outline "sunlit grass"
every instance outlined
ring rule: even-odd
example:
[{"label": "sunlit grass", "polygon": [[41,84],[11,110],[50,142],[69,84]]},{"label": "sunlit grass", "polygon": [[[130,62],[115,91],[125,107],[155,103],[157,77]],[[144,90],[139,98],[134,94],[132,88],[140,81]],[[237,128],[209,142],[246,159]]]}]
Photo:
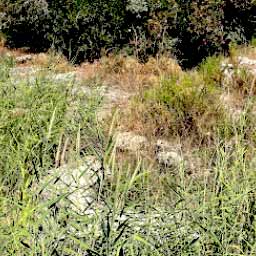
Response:
[{"label": "sunlit grass", "polygon": [[[1,61],[0,99],[0,255],[97,255],[104,256],[117,255],[140,256],[153,255],[252,255],[256,254],[255,189],[255,119],[252,107],[255,99],[253,94],[243,95],[244,103],[242,111],[234,123],[216,107],[220,92],[226,89],[218,87],[220,76],[217,72],[218,59],[209,59],[199,70],[177,76],[162,79],[160,84],[144,92],[141,104],[145,114],[152,114],[150,122],[156,121],[156,115],[168,122],[172,123],[172,135],[179,135],[176,131],[185,127],[184,117],[190,116],[195,119],[192,127],[187,134],[200,138],[210,130],[214,140],[198,149],[204,162],[196,177],[190,174],[187,165],[182,163],[175,169],[160,170],[160,166],[150,164],[141,155],[131,158],[125,158],[121,161],[115,149],[113,138],[115,132],[113,122],[109,132],[97,122],[96,112],[101,102],[97,94],[89,96],[75,89],[73,83],[55,83],[43,75],[39,76],[34,85],[29,85],[24,81],[13,84],[9,76],[10,69],[14,64],[12,59],[6,58]],[[68,190],[49,200],[42,197],[42,192],[48,185],[42,182],[50,169],[78,166],[83,163],[88,155],[93,155],[102,165],[101,170],[104,174],[97,190],[98,205],[93,214],[82,214],[73,210],[68,199]],[[200,120],[203,116],[209,114],[211,119]],[[156,113],[156,106],[161,107],[160,112]],[[154,122],[156,128],[160,122]]]}]

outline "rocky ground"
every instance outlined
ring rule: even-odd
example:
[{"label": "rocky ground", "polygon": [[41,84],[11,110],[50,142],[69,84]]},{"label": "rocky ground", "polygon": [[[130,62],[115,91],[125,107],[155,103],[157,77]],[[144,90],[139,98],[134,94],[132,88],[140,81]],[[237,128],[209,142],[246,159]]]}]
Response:
[{"label": "rocky ground", "polygon": [[[139,88],[133,89],[120,86],[121,83],[112,85],[107,82],[95,87],[90,87],[90,79],[94,78],[90,71],[91,67],[85,65],[82,70],[81,68],[66,68],[67,70],[63,72],[52,72],[49,68],[34,64],[35,56],[28,54],[19,54],[18,56],[13,55],[16,66],[10,70],[10,78],[14,84],[23,81],[27,82],[30,86],[34,86],[38,79],[42,78],[51,80],[54,83],[69,83],[74,85],[74,90],[80,90],[89,95],[95,93],[95,88],[102,99],[102,104],[97,114],[100,123],[113,115],[114,111],[125,108],[131,98],[139,92]],[[105,165],[92,156],[87,156],[79,167],[75,168],[71,166],[63,166],[50,171],[44,180],[40,182],[39,187],[50,184],[42,194],[43,198],[48,200],[62,194],[63,190],[67,193],[67,197],[71,204],[71,208],[81,214],[91,214],[95,208],[99,208],[101,203],[99,198],[97,198],[97,191],[101,189],[101,185],[103,178],[107,175],[111,174],[111,168]],[[182,164],[185,168],[192,169],[198,169],[200,166],[200,159],[183,151],[180,144],[160,139],[154,141],[150,140],[145,136],[138,135],[132,131],[124,131],[120,130],[114,136],[114,140],[115,150],[131,153],[135,155],[152,155],[159,164],[169,168],[176,168]],[[221,67],[224,77],[223,84],[230,82],[236,74],[245,70],[251,73],[256,78],[256,60],[243,56],[239,56],[236,60],[236,64],[230,63],[226,61],[222,63]],[[227,110],[236,118],[241,113],[242,109],[237,105],[232,102],[232,97],[228,94],[223,94],[221,99],[225,104]]]}]

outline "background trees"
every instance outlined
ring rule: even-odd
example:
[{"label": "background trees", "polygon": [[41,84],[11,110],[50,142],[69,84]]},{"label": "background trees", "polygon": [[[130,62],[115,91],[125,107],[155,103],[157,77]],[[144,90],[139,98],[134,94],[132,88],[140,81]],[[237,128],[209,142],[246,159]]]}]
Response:
[{"label": "background trees", "polygon": [[52,47],[61,52],[70,60],[78,63],[85,60],[92,61],[98,58],[104,53],[123,51],[127,54],[134,54],[142,61],[146,61],[149,55],[156,55],[167,51],[175,55],[183,67],[190,68],[201,62],[207,56],[220,52],[228,52],[229,42],[245,43],[255,35],[256,21],[256,4],[254,0],[161,0],[103,0],[99,1],[87,0],[56,0],[52,1],[46,0],[0,0],[1,8],[1,29],[6,38],[7,45],[11,47],[27,47],[33,51],[39,51],[46,50]]}]

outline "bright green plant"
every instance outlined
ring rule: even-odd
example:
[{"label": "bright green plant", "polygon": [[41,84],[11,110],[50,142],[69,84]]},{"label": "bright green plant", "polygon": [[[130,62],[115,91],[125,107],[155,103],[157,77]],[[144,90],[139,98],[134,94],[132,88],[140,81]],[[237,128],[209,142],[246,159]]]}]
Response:
[{"label": "bright green plant", "polygon": [[156,113],[159,111],[160,118],[167,114],[166,120],[169,121],[165,123],[163,128],[165,136],[179,135],[182,136],[194,136],[198,143],[204,140],[208,135],[213,136],[216,124],[224,118],[221,105],[218,99],[218,90],[212,85],[208,84],[204,84],[204,82],[200,75],[195,73],[188,75],[184,75],[179,78],[176,77],[168,80],[163,80],[160,85],[146,92],[143,101],[147,109],[146,115],[152,113],[153,117],[157,119]]}]

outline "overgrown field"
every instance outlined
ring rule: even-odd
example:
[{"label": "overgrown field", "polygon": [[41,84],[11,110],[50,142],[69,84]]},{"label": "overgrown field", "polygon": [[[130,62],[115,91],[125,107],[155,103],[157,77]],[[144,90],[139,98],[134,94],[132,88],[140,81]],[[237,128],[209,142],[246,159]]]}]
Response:
[{"label": "overgrown field", "polygon": [[[104,76],[92,79],[82,81],[90,86],[95,93],[88,94],[78,88],[74,81],[58,83],[49,76],[48,72],[56,72],[53,66],[49,66],[47,73],[41,72],[32,83],[25,79],[12,79],[12,71],[16,64],[13,58],[7,55],[1,55],[0,72],[0,223],[0,255],[87,255],[96,256],[125,255],[129,256],[164,255],[256,255],[256,204],[255,111],[255,78],[246,69],[240,70],[235,61],[238,54],[246,54],[251,58],[256,58],[254,47],[234,51],[229,61],[233,61],[235,71],[231,80],[226,80],[221,70],[221,63],[225,57],[210,57],[196,70],[185,72],[174,68],[168,71],[164,65],[145,71],[152,66],[140,66],[136,64],[144,74],[145,80],[138,87],[133,87],[138,75],[134,70],[135,65],[125,66],[128,60],[104,60],[103,73],[112,77],[112,82],[128,81],[127,76],[132,75],[131,90],[138,92],[113,118],[107,118],[103,123],[97,119],[97,112],[103,101],[96,90],[104,84]],[[182,154],[190,153],[190,157],[176,166],[164,166],[156,162],[151,155],[151,151],[133,154],[118,150],[115,140],[116,129],[132,131],[145,135],[153,141],[159,138],[175,142],[180,141]],[[64,186],[61,191],[49,197],[51,181],[46,179],[56,172],[57,179],[52,179],[55,188],[60,178],[57,173],[88,164],[92,157],[100,166],[100,172],[92,186],[95,202],[83,212],[77,210],[71,198],[81,188]],[[155,73],[154,79],[148,79],[148,73]],[[90,168],[79,175],[89,179],[86,173]],[[139,80],[144,76],[141,72]]]}]

